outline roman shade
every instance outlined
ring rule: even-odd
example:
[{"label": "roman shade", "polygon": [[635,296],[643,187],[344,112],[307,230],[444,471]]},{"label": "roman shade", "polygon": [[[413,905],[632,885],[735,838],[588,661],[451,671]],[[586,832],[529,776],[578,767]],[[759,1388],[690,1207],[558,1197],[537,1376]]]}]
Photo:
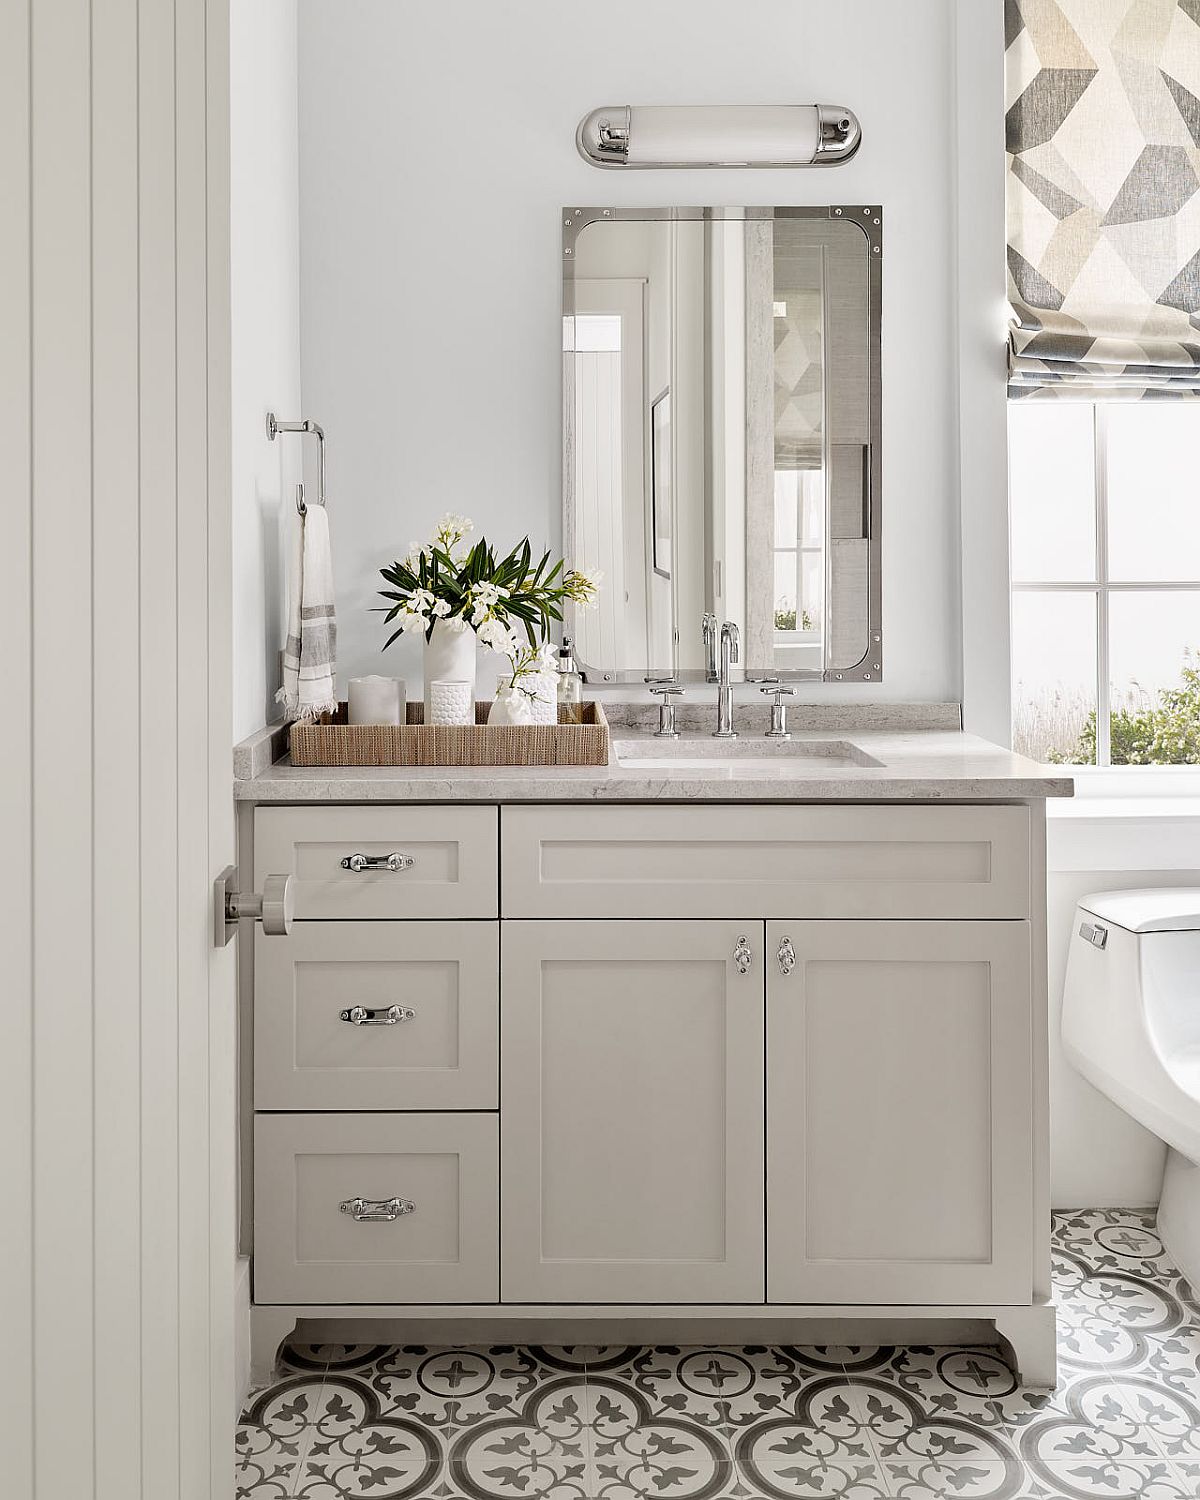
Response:
[{"label": "roman shade", "polygon": [[1132,400],[1200,396],[1200,0],[1006,0],[1007,253],[1010,307],[1009,392],[1014,397]]}]

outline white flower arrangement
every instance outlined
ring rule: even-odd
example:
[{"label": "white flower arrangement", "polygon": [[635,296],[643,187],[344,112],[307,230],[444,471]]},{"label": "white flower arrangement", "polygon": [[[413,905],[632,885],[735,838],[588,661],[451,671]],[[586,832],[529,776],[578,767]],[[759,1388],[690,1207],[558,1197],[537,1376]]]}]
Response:
[{"label": "white flower arrangement", "polygon": [[548,550],[534,566],[528,536],[499,561],[485,538],[468,548],[465,541],[475,529],[472,520],[449,513],[440,521],[428,543],[412,542],[405,557],[380,573],[392,587],[379,593],[392,603],[386,608],[386,622],[397,622],[383,649],[404,633],[420,631],[428,641],[439,621],[456,630],[473,629],[484,644],[509,655],[514,664],[513,681],[517,679],[516,656],[527,648],[535,653],[550,634],[552,622],[562,620],[562,606],[566,599],[584,607],[595,602],[601,574],[565,569],[561,559],[551,566]]}]

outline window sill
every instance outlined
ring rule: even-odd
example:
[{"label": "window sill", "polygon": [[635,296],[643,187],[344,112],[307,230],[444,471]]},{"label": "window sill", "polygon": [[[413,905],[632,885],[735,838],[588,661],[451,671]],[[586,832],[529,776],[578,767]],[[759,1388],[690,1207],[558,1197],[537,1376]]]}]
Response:
[{"label": "window sill", "polygon": [[1047,841],[1048,867],[1051,872],[1181,871],[1191,884],[1200,865],[1200,768],[1146,768],[1144,782],[1140,769],[1083,770],[1075,773],[1076,796],[1071,799],[1051,799],[1047,804]]},{"label": "window sill", "polygon": [[1072,775],[1075,788],[1074,798],[1055,802],[1054,813],[1072,817],[1183,815],[1200,810],[1200,767],[1083,767],[1055,766],[1055,770]]}]

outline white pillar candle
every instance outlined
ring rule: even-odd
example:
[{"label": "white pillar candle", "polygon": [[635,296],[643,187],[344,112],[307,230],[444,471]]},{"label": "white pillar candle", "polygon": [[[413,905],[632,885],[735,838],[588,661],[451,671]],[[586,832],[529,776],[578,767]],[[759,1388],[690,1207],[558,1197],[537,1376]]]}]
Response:
[{"label": "white pillar candle", "polygon": [[403,725],[405,718],[405,683],[399,679],[374,675],[349,681],[348,687],[348,722],[353,725]]},{"label": "white pillar candle", "polygon": [[473,685],[470,681],[438,680],[429,684],[431,711],[430,722],[435,725],[468,725],[474,723]]}]

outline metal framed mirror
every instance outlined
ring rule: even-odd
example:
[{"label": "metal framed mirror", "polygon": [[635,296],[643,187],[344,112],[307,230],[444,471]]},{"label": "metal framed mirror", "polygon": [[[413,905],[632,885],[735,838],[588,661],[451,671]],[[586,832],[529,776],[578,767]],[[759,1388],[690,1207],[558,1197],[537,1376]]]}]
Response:
[{"label": "metal framed mirror", "polygon": [[879,681],[883,672],[880,571],[880,366],[882,211],[878,206],[570,209],[563,212],[563,429],[564,551],[569,565],[602,573],[599,604],[566,620],[581,669],[592,682],[712,681],[715,671],[705,616],[736,622],[741,633],[741,680]]}]

